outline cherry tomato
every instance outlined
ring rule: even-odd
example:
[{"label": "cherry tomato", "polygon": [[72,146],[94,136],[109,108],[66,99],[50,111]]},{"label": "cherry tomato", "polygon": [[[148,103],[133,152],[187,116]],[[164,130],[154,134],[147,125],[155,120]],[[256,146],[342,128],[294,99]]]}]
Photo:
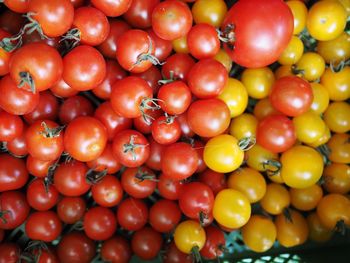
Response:
[{"label": "cherry tomato", "polygon": [[326,124],[332,132],[339,133],[345,133],[350,131],[350,105],[346,102],[332,102],[324,113],[324,120]]},{"label": "cherry tomato", "polygon": [[152,29],[148,29],[147,32],[153,41],[154,43],[154,54],[157,59],[161,62],[165,60],[172,52],[172,45],[171,41],[165,40],[157,36]]},{"label": "cherry tomato", "polygon": [[145,227],[141,229],[136,231],[133,235],[131,241],[131,246],[133,251],[140,259],[145,260],[150,260],[156,257],[158,254],[161,248],[163,243],[163,239],[160,233],[154,230],[153,228],[149,227]]},{"label": "cherry tomato", "polygon": [[261,120],[270,115],[279,114],[281,114],[281,112],[280,112],[273,107],[271,103],[269,98],[268,97],[260,100],[259,99],[255,106],[253,112],[254,116],[259,120]]},{"label": "cherry tomato", "polygon": [[282,213],[284,209],[288,207],[290,203],[290,196],[288,190],[282,185],[275,183],[271,183],[269,184],[268,184],[266,189],[266,193],[262,199],[261,199],[260,203],[263,209],[270,214],[275,215],[281,214]]},{"label": "cherry tomato", "polygon": [[333,233],[332,231],[328,229],[322,224],[320,219],[316,212],[312,212],[307,216],[307,220],[309,229],[309,239],[313,241],[319,242],[323,242],[327,241],[332,238]]},{"label": "cherry tomato", "polygon": [[[9,73],[9,63],[11,55],[11,53],[6,51],[4,48],[0,48],[0,76],[3,76]],[[0,29],[0,38],[1,42],[4,38],[7,38],[11,36],[8,32],[3,29]]]},{"label": "cherry tomato", "polygon": [[342,61],[342,60],[347,61],[350,57],[350,35],[344,32],[341,35],[336,38],[332,40],[326,41],[318,41],[317,44],[317,51],[324,59],[327,63],[338,63]]},{"label": "cherry tomato", "polygon": [[111,1],[107,0],[92,0],[91,2],[94,6],[100,10],[107,16],[115,17],[124,14],[129,8],[131,6],[132,0],[124,0],[116,2]]},{"label": "cherry tomato", "polygon": [[106,175],[102,179],[92,186],[91,190],[92,196],[95,202],[99,205],[105,207],[112,207],[118,205],[122,199],[123,195],[123,189],[121,184],[118,179],[114,176],[110,175]]},{"label": "cherry tomato", "polygon": [[163,233],[168,233],[175,229],[176,225],[180,222],[181,216],[182,215],[179,206],[173,201],[172,201],[165,199],[161,199],[156,202],[150,209],[149,214],[149,222],[152,227],[153,228],[157,231]]},{"label": "cherry tomato", "polygon": [[28,10],[29,5],[29,1],[25,0],[24,1],[22,0],[4,0],[3,4],[11,10],[20,13],[26,13]]},{"label": "cherry tomato", "polygon": [[310,81],[314,81],[320,78],[323,74],[325,70],[325,62],[323,58],[318,53],[312,52],[305,52],[301,57],[295,65],[295,69],[296,71],[300,71],[300,73],[306,80]]},{"label": "cherry tomato", "polygon": [[216,27],[220,27],[224,19],[227,12],[227,7],[225,1],[221,0],[197,0],[192,7],[192,13],[195,24],[204,23],[210,24]]},{"label": "cherry tomato", "polygon": [[58,201],[59,199],[59,194],[57,190],[53,185],[45,186],[45,183],[43,179],[38,178],[31,182],[28,186],[26,193],[27,198],[29,205],[33,208],[38,211],[46,211],[54,207]]},{"label": "cherry tomato", "polygon": [[160,86],[158,82],[158,81],[162,79],[162,76],[159,69],[156,66],[152,65],[149,69],[143,72],[139,73],[133,73],[130,75],[140,77],[145,80],[146,80],[152,89],[154,97],[157,94]]},{"label": "cherry tomato", "polygon": [[75,96],[71,96],[65,100],[63,102],[60,106],[58,116],[59,114],[59,119],[62,124],[67,124],[69,123],[76,118],[80,116],[90,116],[94,113],[94,109],[93,105],[90,100],[82,96],[77,95]]},{"label": "cherry tomato", "polygon": [[159,4],[160,0],[150,0],[146,1],[140,0],[132,0],[131,5],[128,10],[124,13],[123,17],[128,23],[129,24],[135,28],[148,28],[152,26],[152,12],[157,5]]},{"label": "cherry tomato", "polygon": [[172,74],[174,79],[178,79],[186,81],[190,71],[195,63],[194,59],[190,56],[187,54],[175,53],[167,58],[164,65],[162,67],[162,75],[167,79],[171,78]]},{"label": "cherry tomato", "polygon": [[302,114],[298,116],[293,118],[293,123],[295,128],[296,134],[297,139],[302,142],[307,143],[313,143],[319,140],[324,134],[327,128],[325,123],[319,115],[312,111],[308,111],[308,112]]},{"label": "cherry tomato", "polygon": [[249,96],[255,99],[262,99],[267,97],[270,93],[272,86],[275,82],[275,78],[273,73],[271,69],[267,67],[263,67],[261,68],[255,68],[253,69],[249,68],[244,70],[241,77],[241,80],[248,93]]},{"label": "cherry tomato", "polygon": [[225,174],[216,172],[211,170],[212,169],[206,169],[204,172],[200,173],[198,177],[198,181],[203,183],[209,186],[212,190],[214,194],[215,195],[222,190],[226,188],[227,188],[227,184],[225,176]]},{"label": "cherry tomato", "polygon": [[0,243],[0,262],[7,263],[15,263],[19,261],[21,252],[20,248],[16,243],[2,242],[4,243]]},{"label": "cherry tomato", "polygon": [[[281,65],[292,65],[298,62],[302,56],[304,51],[304,47],[303,43],[297,36],[293,36],[291,40],[288,45],[279,58],[278,61]],[[287,4],[290,2],[296,2],[301,3],[298,1],[288,1]]]},{"label": "cherry tomato", "polygon": [[61,221],[67,224],[73,224],[77,222],[82,219],[86,209],[86,204],[85,200],[81,197],[64,197],[58,202],[57,207],[57,214]]},{"label": "cherry tomato", "polygon": [[200,253],[204,258],[212,260],[222,256],[225,249],[225,244],[226,242],[224,232],[218,228],[211,225],[205,228],[206,236],[206,241],[204,246],[201,250]]},{"label": "cherry tomato", "polygon": [[308,10],[305,4],[303,1],[293,0],[289,1],[286,2],[286,3],[290,9],[293,15],[294,21],[294,27],[293,34],[296,35],[297,35],[303,31],[306,26],[306,23]]},{"label": "cherry tomato", "polygon": [[172,41],[172,48],[175,52],[176,53],[181,53],[188,54],[189,52],[187,40],[187,35],[186,35]]},{"label": "cherry tomato", "polygon": [[[6,143],[6,147],[9,152],[13,155],[19,157],[23,157],[27,155],[28,153],[27,147],[25,139],[25,134],[27,127],[28,126],[24,125],[23,131],[21,135]],[[1,117],[1,112],[0,115]]]},{"label": "cherry tomato", "polygon": [[163,174],[161,174],[158,179],[158,182],[157,187],[159,191],[159,194],[164,198],[171,200],[178,200],[184,184],[181,181],[177,180],[170,179],[167,175]]},{"label": "cherry tomato", "polygon": [[7,142],[11,141],[18,137],[23,133],[24,125],[22,120],[19,116],[9,113],[5,111],[1,111],[0,114],[0,141]]},{"label": "cherry tomato", "polygon": [[342,70],[338,71],[339,72],[330,69],[326,69],[324,73],[321,77],[321,83],[327,90],[329,94],[329,99],[335,101],[341,101],[346,100],[350,98],[350,78],[349,76],[350,72],[350,68],[349,66],[345,66]]},{"label": "cherry tomato", "polygon": [[154,191],[156,187],[156,177],[152,170],[146,167],[140,167],[136,168],[128,168],[122,173],[121,178],[121,183],[122,187],[125,191],[127,193],[132,197],[141,199],[150,196]]},{"label": "cherry tomato", "polygon": [[149,157],[146,162],[145,165],[153,170],[157,170],[157,171],[161,170],[161,161],[163,149],[165,148],[165,146],[160,144],[157,142],[151,137],[149,139],[150,150],[150,154]]},{"label": "cherry tomato", "polygon": [[177,226],[174,233],[174,241],[176,245],[176,246],[180,251],[184,253],[189,254],[195,251],[200,251],[204,246],[206,239],[206,235],[205,231],[200,225],[198,222],[191,220],[186,220],[177,225]]},{"label": "cherry tomato", "polygon": [[230,134],[239,140],[245,138],[257,137],[256,136],[256,130],[258,125],[258,121],[256,117],[253,115],[248,113],[244,113],[231,120],[229,131]]},{"label": "cherry tomato", "polygon": [[175,242],[174,241],[170,243],[166,250],[166,254],[163,257],[163,262],[166,263],[191,263],[193,262],[193,258],[191,254],[186,254],[180,251],[176,246]]},{"label": "cherry tomato", "polygon": [[322,198],[323,194],[322,188],[318,185],[316,184],[309,187],[301,189],[290,188],[289,193],[290,193],[291,203],[295,208],[301,211],[309,211],[314,209]]},{"label": "cherry tomato", "polygon": [[346,164],[350,163],[350,135],[346,134],[334,134],[330,139],[327,144],[329,148],[330,152],[329,157],[330,161],[338,163],[344,163]]},{"label": "cherry tomato", "polygon": [[313,95],[313,101],[311,105],[310,110],[314,111],[315,113],[320,114],[324,112],[327,108],[329,104],[329,95],[328,91],[325,87],[324,85],[318,83],[312,82],[314,83],[311,83],[310,82]]},{"label": "cherry tomato", "polygon": [[102,260],[112,262],[116,262],[125,263],[129,262],[130,259],[132,255],[131,248],[129,243],[124,237],[120,236],[115,236],[103,242],[101,248],[101,256]]},{"label": "cherry tomato", "polygon": [[0,192],[8,191],[11,190],[15,190],[23,187],[27,182],[29,177],[24,160],[14,157],[9,154],[4,153],[0,155]]},{"label": "cherry tomato", "polygon": [[121,227],[127,230],[132,231],[136,231],[141,229],[144,227],[148,220],[148,209],[146,204],[140,199],[130,198],[126,198],[119,204],[117,212],[117,219],[120,226]]},{"label": "cherry tomato", "polygon": [[104,171],[108,174],[114,174],[120,170],[121,169],[121,165],[113,155],[112,146],[111,144],[107,144],[104,150],[100,156],[96,159],[87,163],[87,166],[97,172],[104,172]]},{"label": "cherry tomato", "polygon": [[57,97],[61,98],[65,98],[73,96],[78,94],[79,91],[76,90],[70,86],[61,78],[60,79],[60,80],[53,85],[50,89],[53,94]]},{"label": "cherry tomato", "polygon": [[324,184],[323,185],[325,189],[327,192],[332,193],[345,194],[349,192],[350,190],[350,166],[346,164],[331,163],[331,164],[325,167],[323,175],[324,180]]}]

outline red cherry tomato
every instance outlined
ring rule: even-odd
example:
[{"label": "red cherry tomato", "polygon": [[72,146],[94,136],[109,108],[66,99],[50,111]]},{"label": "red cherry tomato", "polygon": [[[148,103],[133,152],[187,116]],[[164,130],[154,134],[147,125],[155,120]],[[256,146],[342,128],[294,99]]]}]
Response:
[{"label": "red cherry tomato", "polygon": [[23,187],[27,182],[29,177],[24,160],[12,156],[12,155],[4,153],[5,154],[0,154],[0,192],[8,191],[11,190],[15,190]]},{"label": "red cherry tomato", "polygon": [[134,233],[131,240],[131,244],[133,252],[141,259],[144,260],[150,260],[156,257],[158,254],[162,246],[163,242],[163,238],[160,233],[154,230],[153,228],[149,227],[144,227]]},{"label": "red cherry tomato", "polygon": [[86,209],[86,204],[85,200],[81,197],[64,197],[58,202],[57,207],[57,214],[61,221],[67,224],[73,224],[82,219]]},{"label": "red cherry tomato", "polygon": [[156,202],[150,209],[149,214],[149,222],[152,227],[157,231],[163,233],[168,233],[174,230],[176,226],[180,221],[181,217],[182,214],[178,205],[173,201],[172,201],[165,199],[161,199]]},{"label": "red cherry tomato", "polygon": [[128,199],[125,199],[119,204],[117,212],[117,217],[119,225],[123,228],[130,231],[136,231],[144,227],[148,220],[148,209],[146,204],[140,199],[130,198],[126,198]]},{"label": "red cherry tomato", "polygon": [[29,205],[36,210],[41,211],[46,211],[54,207],[58,201],[59,199],[59,194],[56,188],[52,185],[45,187],[45,183],[43,179],[38,178],[31,182],[28,186],[26,194]]}]

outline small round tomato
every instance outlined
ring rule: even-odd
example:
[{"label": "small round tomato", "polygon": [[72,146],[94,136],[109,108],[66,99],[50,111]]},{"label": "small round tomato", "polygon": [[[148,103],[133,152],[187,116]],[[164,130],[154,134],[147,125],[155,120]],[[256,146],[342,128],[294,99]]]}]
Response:
[{"label": "small round tomato", "polygon": [[275,241],[277,236],[277,232],[276,227],[272,220],[266,217],[259,215],[253,215],[249,220],[246,225],[242,226],[242,236],[244,244],[250,249],[255,252],[264,252],[270,249],[273,245]]},{"label": "small round tomato", "polygon": [[338,37],[343,32],[346,25],[347,14],[345,9],[339,1],[322,1],[314,4],[310,9],[308,13],[306,27],[311,36],[317,40],[326,41],[334,39]]},{"label": "small round tomato", "polygon": [[239,140],[244,139],[242,138],[256,137],[256,130],[258,125],[258,121],[256,117],[253,115],[248,113],[244,113],[231,120],[229,131],[230,134]]},{"label": "small round tomato", "polygon": [[198,181],[203,183],[209,186],[212,190],[214,194],[215,195],[222,190],[227,188],[227,184],[226,180],[225,175],[224,173],[220,173],[213,171],[209,169],[206,169],[204,172],[200,173],[198,177]]},{"label": "small round tomato", "polygon": [[133,235],[131,239],[131,246],[133,251],[140,259],[145,260],[150,260],[155,258],[158,254],[163,244],[163,238],[160,233],[154,230],[153,228],[147,226],[133,233]]},{"label": "small round tomato", "polygon": [[22,119],[17,115],[12,114],[2,110],[1,112],[0,110],[0,141],[4,142],[8,142],[13,140],[18,137],[22,134],[24,129],[24,125]]},{"label": "small round tomato", "polygon": [[165,40],[157,36],[152,29],[148,29],[147,32],[153,41],[154,43],[154,54],[157,59],[161,62],[163,62],[172,52],[172,42],[167,40]]},{"label": "small round tomato", "polygon": [[268,163],[270,162],[268,161],[278,160],[278,154],[272,152],[266,149],[260,145],[259,144],[255,144],[252,148],[247,151],[246,154],[245,158],[248,166],[258,171],[267,171],[269,167]]},{"label": "small round tomato", "polygon": [[[8,152],[15,156],[19,157],[23,157],[28,155],[27,144],[26,146],[25,136],[25,132],[27,128],[27,127],[25,124],[22,134],[18,136],[12,140],[7,142],[6,145]],[[0,115],[1,116],[1,112]]]},{"label": "small round tomato", "polygon": [[152,124],[152,135],[153,139],[159,143],[164,145],[168,145],[174,143],[180,139],[181,135],[181,129],[180,125],[175,116],[159,116]]},{"label": "small round tomato", "polygon": [[290,188],[289,193],[290,193],[291,203],[295,208],[301,211],[308,211],[312,210],[317,207],[317,205],[321,199],[323,195],[323,191],[321,187],[319,185],[315,184],[311,186],[306,188],[300,189]]},{"label": "small round tomato", "polygon": [[132,0],[124,0],[115,2],[107,0],[92,0],[91,3],[97,8],[101,11],[107,16],[116,17],[121,15],[125,13],[129,8],[131,6]]},{"label": "small round tomato", "polygon": [[285,183],[290,187],[296,188],[300,188],[300,189],[309,187],[313,185],[321,178],[323,171],[323,159],[321,155],[314,149],[310,147],[306,146],[299,145],[293,147],[282,154],[281,159],[281,163],[282,167],[281,171],[281,175]]},{"label": "small round tomato", "polygon": [[310,81],[314,81],[320,78],[323,74],[325,70],[325,62],[323,58],[318,53],[312,52],[305,52],[301,57],[295,65],[295,70],[301,74],[306,80]]},{"label": "small round tomato", "polygon": [[327,90],[324,85],[323,85],[319,83],[313,82],[309,84],[311,84],[311,87],[313,95],[313,101],[311,105],[310,110],[314,111],[315,113],[320,114],[324,112],[327,108],[329,104],[329,94]]},{"label": "small round tomato", "polygon": [[130,198],[126,198],[118,205],[117,216],[117,220],[120,226],[121,227],[127,230],[132,231],[136,231],[143,228],[147,222],[148,220],[148,213],[149,215],[147,204],[146,206],[145,202],[140,199]]},{"label": "small round tomato", "polygon": [[290,219],[286,218],[287,217],[283,213],[277,216],[275,220],[276,230],[277,228],[277,239],[282,246],[287,247],[292,247],[303,244],[307,240],[309,232],[308,224],[306,220],[301,213],[294,210],[290,209]]},{"label": "small round tomato", "polygon": [[348,134],[333,134],[329,141],[327,143],[328,148],[329,146],[330,153],[328,157],[329,157],[330,161],[338,163],[343,163],[347,164],[350,163],[350,135]]},{"label": "small round tomato", "polygon": [[152,170],[146,167],[141,167],[136,168],[126,168],[124,172],[122,173],[121,178],[121,185],[125,192],[132,197],[137,198],[145,198],[151,195],[154,191],[156,187],[156,177]]},{"label": "small round tomato", "polygon": [[261,120],[270,115],[279,114],[281,114],[281,112],[280,112],[273,107],[271,103],[269,98],[268,97],[257,101],[253,111],[254,116],[259,120]]},{"label": "small round tomato", "polygon": [[100,156],[96,159],[87,163],[87,166],[97,172],[105,172],[108,174],[114,174],[118,172],[121,168],[122,166],[113,155],[112,146],[111,144],[107,144],[104,150]]},{"label": "small round tomato", "polygon": [[293,0],[289,1],[286,2],[292,12],[294,20],[294,27],[293,34],[296,35],[297,35],[303,31],[306,25],[307,15],[308,11],[306,6],[304,2],[303,4],[303,1]]},{"label": "small round tomato", "polygon": [[225,50],[226,49],[221,48],[218,52],[214,57],[214,59],[218,61],[226,67],[227,72],[231,72],[230,71],[232,67],[232,63],[233,63],[230,57]]},{"label": "small round tomato", "polygon": [[102,260],[110,262],[118,262],[122,263],[127,262],[131,259],[132,253],[130,245],[128,240],[127,240],[123,237],[118,235],[111,238],[103,242],[101,248],[101,256]]},{"label": "small round tomato", "polygon": [[257,68],[251,69],[249,68],[244,70],[241,77],[241,80],[247,91],[249,96],[255,99],[262,99],[268,96],[272,87],[274,83],[275,79],[274,75],[271,69],[267,67],[262,67],[264,68]]},{"label": "small round tomato", "polygon": [[180,194],[182,190],[184,184],[183,182],[178,180],[174,180],[170,178],[166,175],[162,173],[159,177],[157,187],[160,195],[164,198],[171,200],[178,200]]},{"label": "small round tomato", "polygon": [[29,205],[33,208],[38,211],[46,211],[54,207],[58,201],[59,199],[59,193],[56,188],[52,185],[45,186],[45,183],[43,179],[38,178],[31,182],[28,186],[26,193],[27,198]]},{"label": "small round tomato", "polygon": [[340,36],[332,40],[326,41],[318,41],[317,44],[317,51],[324,59],[327,63],[339,63],[339,62],[348,60],[350,57],[350,36],[347,32],[343,32]]},{"label": "small round tomato", "polygon": [[310,147],[316,148],[326,143],[330,140],[331,136],[331,134],[330,130],[326,125],[326,128],[322,136],[317,140],[311,143],[306,144],[310,146],[312,146]]},{"label": "small round tomato", "polygon": [[26,170],[26,165],[23,159],[17,158],[11,155],[3,152],[0,156],[0,192],[2,192],[11,190],[15,190],[23,187],[27,183],[29,176],[27,169]]},{"label": "small round tomato", "polygon": [[331,193],[346,194],[350,191],[350,166],[346,164],[331,163],[331,164],[325,167],[323,175],[324,181],[323,186],[327,192]]},{"label": "small round tomato", "polygon": [[67,224],[73,224],[77,222],[82,219],[86,209],[86,204],[85,200],[81,197],[64,197],[58,202],[57,207],[57,214],[61,221]]},{"label": "small round tomato", "polygon": [[92,186],[91,190],[92,196],[95,202],[99,205],[105,207],[113,207],[119,204],[122,199],[123,195],[123,189],[119,179],[112,175],[107,175],[102,178],[102,179]]},{"label": "small round tomato", "polygon": [[73,120],[80,116],[89,116],[93,115],[94,111],[94,107],[91,101],[85,97],[78,95],[74,96],[72,96],[64,100],[62,104],[60,106],[58,116],[61,124],[66,125],[72,121]]},{"label": "small round tomato", "polygon": [[175,53],[167,58],[164,65],[162,67],[162,75],[167,79],[178,79],[186,81],[190,71],[195,63],[194,59],[189,55],[187,54]]},{"label": "small round tomato", "polygon": [[205,243],[206,239],[206,235],[205,231],[200,225],[198,222],[191,220],[186,220],[177,225],[175,229],[174,236],[174,241],[178,249],[182,252],[187,254],[199,252],[203,247]]},{"label": "small round tomato", "polygon": [[152,25],[152,12],[157,5],[159,4],[160,0],[150,0],[146,1],[142,0],[132,0],[130,6],[126,12],[124,13],[123,17],[129,25],[130,25],[135,28],[142,28],[142,29],[151,27]]},{"label": "small round tomato", "polygon": [[263,209],[270,214],[275,215],[281,214],[290,204],[290,196],[288,190],[282,185],[275,183],[272,183],[268,184],[266,189],[266,193],[262,199],[261,199],[260,203]]},{"label": "small round tomato", "polygon": [[339,133],[345,133],[349,131],[350,131],[350,107],[349,103],[345,102],[332,102],[324,113],[324,119],[325,123],[329,128],[332,132]]},{"label": "small round tomato", "polygon": [[324,134],[326,130],[326,124],[324,120],[316,113],[312,111],[307,112],[293,118],[293,123],[295,128],[296,134],[297,139],[302,142],[305,143],[313,143],[319,140]]},{"label": "small round tomato", "polygon": [[202,23],[206,23],[212,25],[216,27],[220,27],[224,19],[227,12],[227,6],[224,0],[197,0],[192,7],[192,11],[194,22],[197,24]]},{"label": "small round tomato", "polygon": [[238,169],[229,175],[227,182],[228,188],[234,189],[246,195],[250,202],[250,203],[254,203],[260,201],[266,193],[266,182],[262,174],[255,170],[251,168],[247,167],[242,168]]},{"label": "small round tomato", "polygon": [[218,228],[211,225],[209,226],[205,228],[206,236],[206,241],[204,246],[200,252],[201,256],[202,256],[206,259],[212,260],[213,259],[217,259],[224,254],[225,246],[226,242],[224,232]]},{"label": "small round tomato", "polygon": [[17,262],[22,259],[20,258],[21,250],[19,246],[15,243],[6,242],[2,242],[1,244],[0,242],[0,261],[3,262],[9,262],[13,263]]},{"label": "small round tomato", "polygon": [[55,160],[49,161],[43,161],[39,159],[33,158],[30,154],[27,158],[26,163],[26,167],[29,173],[34,176],[37,177],[45,177],[47,176],[49,172],[49,168],[55,163]]},{"label": "small round tomato", "polygon": [[[278,61],[281,65],[292,65],[298,62],[302,56],[304,51],[304,46],[302,41],[297,36],[293,36],[291,40],[288,45],[279,58]],[[291,2],[300,2],[298,1],[288,1]]]},{"label": "small round tomato", "polygon": [[166,248],[166,253],[163,255],[162,260],[163,258],[163,263],[193,263],[193,255],[191,254],[186,254],[180,251],[176,246],[175,242],[173,240]]},{"label": "small round tomato", "polygon": [[313,241],[319,242],[323,242],[327,241],[332,238],[333,233],[334,232],[328,229],[322,224],[320,219],[316,212],[312,212],[307,216],[307,220],[309,229],[309,239]]},{"label": "small round tomato", "polygon": [[340,71],[336,71],[329,68],[327,68],[325,72],[322,76],[321,79],[321,83],[327,90],[328,91],[330,100],[337,101],[341,101],[346,100],[350,98],[350,68],[349,66],[345,66]]},{"label": "small round tomato", "polygon": [[149,222],[152,227],[157,231],[163,233],[168,233],[174,230],[176,226],[180,221],[182,215],[179,206],[173,201],[172,201],[165,199],[161,199],[156,202],[150,209],[149,214]]},{"label": "small round tomato", "polygon": [[51,86],[50,90],[56,97],[63,98],[67,98],[78,94],[78,92],[80,91],[76,90],[70,86],[61,78],[60,79],[60,80],[56,82],[53,86]]},{"label": "small round tomato", "polygon": [[215,198],[213,210],[213,215],[215,219],[219,224],[229,228],[237,228],[241,227],[247,223],[251,215],[251,206],[248,198],[242,193],[236,190],[230,189],[224,189],[217,194]]}]

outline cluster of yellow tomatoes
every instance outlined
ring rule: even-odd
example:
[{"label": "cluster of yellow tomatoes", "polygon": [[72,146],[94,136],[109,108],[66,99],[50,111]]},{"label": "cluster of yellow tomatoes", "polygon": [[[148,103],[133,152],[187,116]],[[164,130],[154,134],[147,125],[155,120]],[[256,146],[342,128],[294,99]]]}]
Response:
[{"label": "cluster of yellow tomatoes", "polygon": [[[316,2],[308,10],[305,1],[292,0],[286,2],[294,15],[294,34],[288,46],[280,57],[273,70],[269,67],[242,70],[240,77],[230,78],[223,93],[219,96],[229,107],[232,119],[228,132],[210,139],[204,148],[204,160],[208,167],[217,172],[228,173],[227,182],[228,188],[221,191],[216,195],[213,211],[214,218],[223,229],[241,231],[243,241],[252,251],[263,252],[271,248],[276,240],[284,247],[290,247],[302,244],[308,239],[322,242],[330,239],[335,231],[343,230],[350,225],[350,200],[348,195],[350,191],[350,102],[350,36],[345,27],[350,14],[350,0],[325,0]],[[292,148],[280,154],[274,153],[257,144],[253,145],[258,123],[267,116],[279,112],[270,104],[269,95],[276,79],[292,75],[296,75],[311,83],[313,95],[313,101],[309,111],[293,118],[297,142]],[[184,221],[178,225],[175,231],[175,243],[182,252],[189,253],[195,248],[201,249],[205,243],[205,231],[196,221]],[[198,0],[194,6],[201,9],[201,20],[216,26],[221,24],[211,18],[223,16],[222,1],[216,0],[210,1]],[[188,53],[185,37],[172,42],[176,52]],[[223,49],[215,57],[230,71],[232,62]],[[263,214],[257,215],[252,214],[251,205],[259,203]],[[256,102],[254,106],[249,105],[249,98]]]}]

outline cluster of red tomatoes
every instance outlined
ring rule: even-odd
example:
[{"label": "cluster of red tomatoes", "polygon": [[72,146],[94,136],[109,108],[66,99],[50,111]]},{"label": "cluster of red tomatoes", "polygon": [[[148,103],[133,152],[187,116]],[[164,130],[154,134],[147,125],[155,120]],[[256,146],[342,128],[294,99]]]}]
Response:
[{"label": "cluster of red tomatoes", "polygon": [[[201,256],[206,259],[220,258],[226,251],[225,233],[240,232],[243,243],[253,252],[266,252],[278,241],[281,246],[290,247],[304,243],[308,238],[315,241],[328,241],[335,231],[345,231],[350,224],[350,104],[350,39],[346,22],[350,13],[350,0],[301,1],[297,0],[237,0],[230,9],[224,0],[89,0],[1,0],[4,5],[0,17],[0,262],[90,262],[94,260],[108,262],[128,262],[134,253],[141,261],[160,257],[165,262],[191,262]],[[28,240],[24,247],[10,241],[11,231],[22,227]]]}]

